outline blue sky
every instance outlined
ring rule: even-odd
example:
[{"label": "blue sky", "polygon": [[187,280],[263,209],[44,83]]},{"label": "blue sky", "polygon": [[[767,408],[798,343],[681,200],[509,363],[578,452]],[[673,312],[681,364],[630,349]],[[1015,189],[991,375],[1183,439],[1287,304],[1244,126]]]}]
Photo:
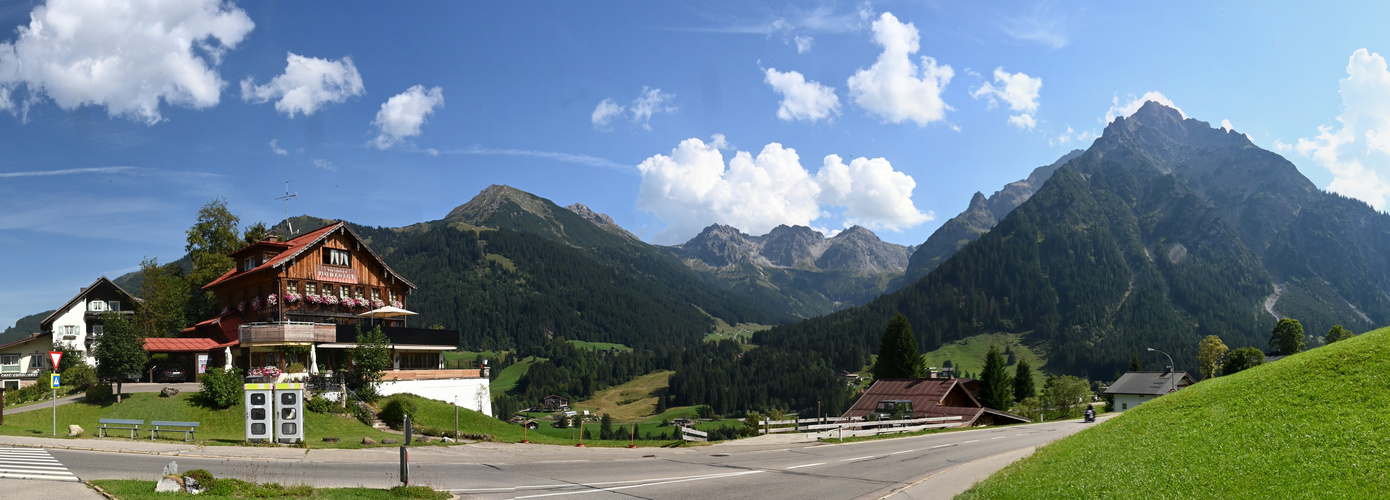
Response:
[{"label": "blue sky", "polygon": [[652,243],[679,243],[715,221],[760,234],[778,223],[803,224],[830,232],[858,223],[899,244],[918,244],[980,191],[987,194],[1093,139],[1109,117],[1135,109],[1145,96],[1172,103],[1190,117],[1231,126],[1292,160],[1315,183],[1384,208],[1390,172],[1390,77],[1381,54],[1390,53],[1386,3],[1323,5],[1200,2],[1145,4],[1102,2],[548,3],[415,2],[371,3],[164,1],[102,2],[0,0],[0,283],[0,327],[28,314],[57,307],[101,274],[113,277],[135,269],[142,258],[177,259],[198,206],[222,196],[245,223],[283,219],[285,180],[298,195],[289,212],[394,227],[439,218],[490,184],[508,184],[564,204],[584,202]]}]

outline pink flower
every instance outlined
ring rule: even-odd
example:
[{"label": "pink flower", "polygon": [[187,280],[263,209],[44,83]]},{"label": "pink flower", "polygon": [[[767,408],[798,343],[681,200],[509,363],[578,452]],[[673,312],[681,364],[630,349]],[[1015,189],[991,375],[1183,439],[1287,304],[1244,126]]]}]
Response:
[{"label": "pink flower", "polygon": [[268,306],[275,306],[277,302],[277,294],[271,294],[266,297],[265,304]]},{"label": "pink flower", "polygon": [[258,297],[253,298],[250,305],[253,310],[259,310],[262,304],[259,295]]},{"label": "pink flower", "polygon": [[247,305],[245,301],[242,301],[238,303],[236,307],[238,312],[245,312],[246,306]]}]

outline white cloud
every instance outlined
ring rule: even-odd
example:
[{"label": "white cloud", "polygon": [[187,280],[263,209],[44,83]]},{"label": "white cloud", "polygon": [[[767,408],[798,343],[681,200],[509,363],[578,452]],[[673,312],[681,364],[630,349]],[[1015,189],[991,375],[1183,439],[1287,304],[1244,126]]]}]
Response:
[{"label": "white cloud", "polygon": [[596,106],[591,116],[591,121],[594,127],[599,130],[604,131],[608,130],[612,119],[622,114],[625,109],[625,106],[620,105],[611,99],[606,98]]},{"label": "white cloud", "polygon": [[587,155],[545,151],[498,148],[485,148],[478,146],[474,146],[467,149],[442,151],[446,154],[485,155],[506,156],[518,156],[531,157],[598,167],[608,168],[630,172],[632,171],[632,166],[617,163],[607,159]]},{"label": "white cloud", "polygon": [[970,95],[975,99],[988,98],[988,106],[991,110],[998,105],[998,101],[1002,100],[1009,105],[1010,110],[1021,113],[1010,117],[1008,122],[1021,128],[1032,129],[1037,125],[1033,115],[1039,106],[1038,100],[1042,83],[1041,78],[1031,77],[1022,72],[1010,74],[999,67],[993,71],[994,81],[984,83]]},{"label": "white cloud", "polygon": [[1221,122],[1221,129],[1225,131],[1230,131],[1234,129],[1229,119],[1223,119]]},{"label": "white cloud", "polygon": [[1049,138],[1049,145],[1054,146],[1065,146],[1069,145],[1073,142],[1077,142],[1079,147],[1083,143],[1098,136],[1097,132],[1091,131],[1076,132],[1071,126],[1067,126],[1066,131],[1053,138]]},{"label": "white cloud", "polygon": [[675,95],[663,92],[659,89],[655,89],[644,86],[639,96],[626,106],[620,105],[611,99],[606,98],[597,105],[591,116],[591,121],[597,130],[607,131],[612,119],[626,112],[631,122],[639,125],[646,130],[652,130],[649,122],[653,115],[663,113],[673,113],[677,111],[677,107],[670,103],[674,100]]},{"label": "white cloud", "polygon": [[919,34],[913,23],[903,24],[890,13],[885,12],[872,25],[875,40],[884,50],[870,68],[859,70],[848,79],[849,93],[857,104],[888,122],[895,123],[911,120],[922,126],[932,122],[944,120],[946,111],[953,110],[941,98],[941,92],[955,74],[949,65],[940,65],[931,57],[921,57],[921,68],[910,59],[919,49]]},{"label": "white cloud", "polygon": [[762,234],[781,224],[810,226],[813,221],[829,215],[827,207],[843,207],[844,226],[859,224],[867,227],[901,230],[932,219],[932,214],[918,211],[910,199],[915,182],[909,175],[894,170],[887,160],[858,158],[845,165],[837,155],[827,156],[820,171],[814,176],[802,166],[796,151],[777,143],[767,144],[757,156],[738,150],[726,163],[721,149],[728,146],[723,137],[716,135],[710,143],[693,138],[681,142],[669,155],[654,155],[637,166],[642,176],[637,207],[654,214],[668,225],[654,238],[664,243],[680,242],[713,223],[728,224],[752,234]]},{"label": "white cloud", "polygon": [[298,113],[312,115],[325,104],[343,102],[348,98],[363,94],[365,90],[361,76],[349,56],[336,61],[302,56],[288,52],[286,71],[264,85],[254,85],[254,78],[248,77],[241,81],[242,98],[247,102],[262,103],[277,99],[275,106],[277,111],[285,113],[292,118]]},{"label": "white cloud", "polygon": [[1010,18],[1006,18],[1000,27],[1003,32],[1011,37],[1019,40],[1041,44],[1055,50],[1069,45],[1068,22],[1064,17],[1053,14],[1054,1],[1044,1],[1035,4],[1030,12]]},{"label": "white cloud", "polygon": [[1281,153],[1287,153],[1295,151],[1295,146],[1292,144],[1286,143],[1276,139],[1273,143],[1273,146],[1275,150]]},{"label": "white cloud", "polygon": [[136,167],[126,166],[114,166],[110,167],[92,167],[39,171],[0,172],[0,178],[42,177],[75,175],[106,174],[133,173],[142,170]]},{"label": "white cloud", "polygon": [[840,102],[833,88],[813,81],[809,82],[797,71],[779,72],[774,68],[767,68],[765,72],[765,82],[783,97],[776,115],[784,121],[805,120],[813,122],[823,119],[828,119],[840,113]]},{"label": "white cloud", "polygon": [[336,172],[338,169],[333,163],[328,160],[324,159],[315,159],[310,163],[316,168]]},{"label": "white cloud", "polygon": [[274,139],[268,143],[271,149],[275,154],[283,156],[288,154],[287,150],[278,146],[278,139]]},{"label": "white cloud", "polygon": [[798,54],[806,53],[812,49],[814,40],[812,36],[806,35],[798,35],[794,37],[794,42],[796,46]]},{"label": "white cloud", "polygon": [[1318,135],[1312,139],[1300,138],[1294,148],[1298,153],[1311,158],[1334,175],[1327,190],[1362,200],[1379,210],[1384,210],[1390,193],[1390,128],[1390,73],[1384,58],[1363,48],[1352,53],[1346,69],[1348,76],[1338,83],[1344,109],[1337,119],[1341,126],[1338,130],[1326,125],[1318,127]]},{"label": "white cloud", "polygon": [[1139,97],[1129,95],[1129,101],[1122,106],[1117,95],[1112,97],[1112,105],[1107,111],[1104,121],[1107,124],[1114,121],[1117,117],[1128,117],[1138,110],[1145,102],[1152,101],[1177,110],[1182,117],[1186,118],[1186,114],[1169,99],[1161,93],[1156,91],[1149,91]]},{"label": "white cloud", "polygon": [[[85,105],[105,106],[110,116],[122,116],[151,125],[161,121],[160,103],[199,109],[217,106],[224,83],[216,69],[224,52],[235,48],[255,26],[243,10],[216,0],[177,1],[95,2],[55,1],[33,8],[28,25],[19,27],[14,41],[0,43],[0,108],[26,115],[28,107],[46,96],[66,111]],[[28,91],[24,99],[17,95],[20,88]]]},{"label": "white cloud", "polygon": [[372,123],[379,133],[371,144],[380,149],[386,149],[409,137],[418,136],[427,118],[436,108],[445,105],[441,87],[436,87],[427,90],[421,85],[416,85],[402,93],[394,96],[383,103]]}]

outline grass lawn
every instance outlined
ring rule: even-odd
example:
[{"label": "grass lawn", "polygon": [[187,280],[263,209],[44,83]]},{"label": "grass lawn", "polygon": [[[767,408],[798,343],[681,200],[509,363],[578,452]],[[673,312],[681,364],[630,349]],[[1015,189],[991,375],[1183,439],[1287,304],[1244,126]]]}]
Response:
[{"label": "grass lawn", "polygon": [[[244,412],[240,404],[225,410],[211,410],[196,404],[189,399],[193,394],[186,393],[170,398],[162,398],[156,393],[127,394],[124,402],[96,405],[80,402],[57,406],[58,437],[67,438],[67,425],[78,424],[85,430],[88,437],[95,437],[99,418],[154,420],[197,421],[201,424],[197,433],[197,442],[215,445],[234,445],[244,443]],[[371,437],[377,441],[394,436],[371,428],[350,417],[305,412],[306,446],[313,448],[359,448],[362,437]],[[0,434],[49,437],[53,431],[52,412],[37,410],[6,416]],[[340,437],[339,443],[322,443],[322,437]],[[167,442],[182,442],[182,434],[169,440],[162,436],[158,439]],[[148,431],[141,431],[139,439],[148,440]],[[123,431],[111,431],[116,436],[121,436]],[[110,437],[106,439],[129,439],[118,437]],[[124,431],[124,436],[129,436],[129,431]]]},{"label": "grass lawn", "polygon": [[633,349],[622,344],[601,342],[594,342],[575,340],[570,340],[567,342],[580,349],[595,351],[607,351],[613,348],[615,348],[621,351],[630,351]]},{"label": "grass lawn", "polygon": [[[551,422],[540,421],[541,429],[524,432],[521,425],[508,423],[473,411],[460,408],[458,415],[460,433],[491,434],[497,442],[520,442],[524,437],[533,443],[572,446],[580,442],[579,435],[575,429],[557,429],[550,426]],[[452,432],[454,425],[454,407],[450,404],[409,395],[393,395],[392,398],[407,398],[417,406],[417,414],[411,416],[413,424],[421,424]],[[606,441],[584,440],[586,446],[599,446],[620,447],[628,445],[627,441]],[[636,442],[640,446],[661,446],[670,445],[672,441],[653,441],[647,442],[640,440]],[[586,423],[585,428],[589,430],[596,437],[599,431],[597,423]],[[639,429],[640,436],[646,429]]]},{"label": "grass lawn", "polygon": [[[720,340],[725,340],[738,339],[750,342],[754,332],[771,329],[773,325],[766,325],[750,323],[740,323],[732,326],[728,324],[720,318],[714,318],[716,325],[715,331],[706,335],[703,340],[706,342],[716,342]],[[750,343],[744,343],[742,346],[745,351],[756,346]]]},{"label": "grass lawn", "polygon": [[655,411],[657,400],[657,391],[669,387],[669,377],[675,372],[669,371],[658,371],[637,378],[618,386],[599,391],[590,399],[578,402],[573,405],[573,410],[588,410],[594,414],[601,415],[608,412],[615,420],[625,422],[641,421],[650,419]]},{"label": "grass lawn", "polygon": [[[1020,343],[1021,334],[984,334],[973,336],[954,342],[942,345],[939,349],[923,354],[926,366],[942,368],[947,360],[951,361],[958,374],[963,370],[978,376],[983,370],[985,357],[991,344],[998,345],[1002,353],[1007,345],[1017,358],[1029,360],[1032,368],[1036,387],[1040,389],[1045,384],[1045,375],[1041,370],[1046,360]],[[1008,369],[1011,375],[1015,365],[1009,365]]]},{"label": "grass lawn", "polygon": [[502,370],[498,375],[490,384],[490,393],[494,395],[499,395],[504,394],[514,389],[519,382],[520,378],[528,371],[531,365],[538,361],[543,361],[548,358],[538,358],[531,356],[515,363]]},{"label": "grass lawn", "polygon": [[1390,329],[1384,328],[1232,375],[1207,380],[1122,413],[1101,424],[1038,449],[1034,455],[1008,466],[958,498],[1358,498],[1382,498],[1390,481],[1390,433],[1385,433],[1385,411],[1390,395]]},{"label": "grass lawn", "polygon": [[309,498],[331,500],[379,500],[412,498],[417,499],[443,500],[450,498],[449,494],[412,486],[408,493],[397,489],[343,488],[313,488],[302,486],[256,485],[240,481],[218,479],[214,488],[197,496],[191,496],[185,493],[154,493],[156,481],[130,480],[96,480],[90,481],[118,499],[130,500],[181,498],[220,499],[269,498]]}]

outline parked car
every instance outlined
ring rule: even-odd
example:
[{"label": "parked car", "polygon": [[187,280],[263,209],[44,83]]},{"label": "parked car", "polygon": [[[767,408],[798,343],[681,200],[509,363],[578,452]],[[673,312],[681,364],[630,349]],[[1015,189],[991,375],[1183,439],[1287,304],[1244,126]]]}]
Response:
[{"label": "parked car", "polygon": [[154,374],[154,378],[156,382],[185,382],[187,373],[184,368],[178,365],[169,364],[167,365],[162,365],[156,368]]}]

